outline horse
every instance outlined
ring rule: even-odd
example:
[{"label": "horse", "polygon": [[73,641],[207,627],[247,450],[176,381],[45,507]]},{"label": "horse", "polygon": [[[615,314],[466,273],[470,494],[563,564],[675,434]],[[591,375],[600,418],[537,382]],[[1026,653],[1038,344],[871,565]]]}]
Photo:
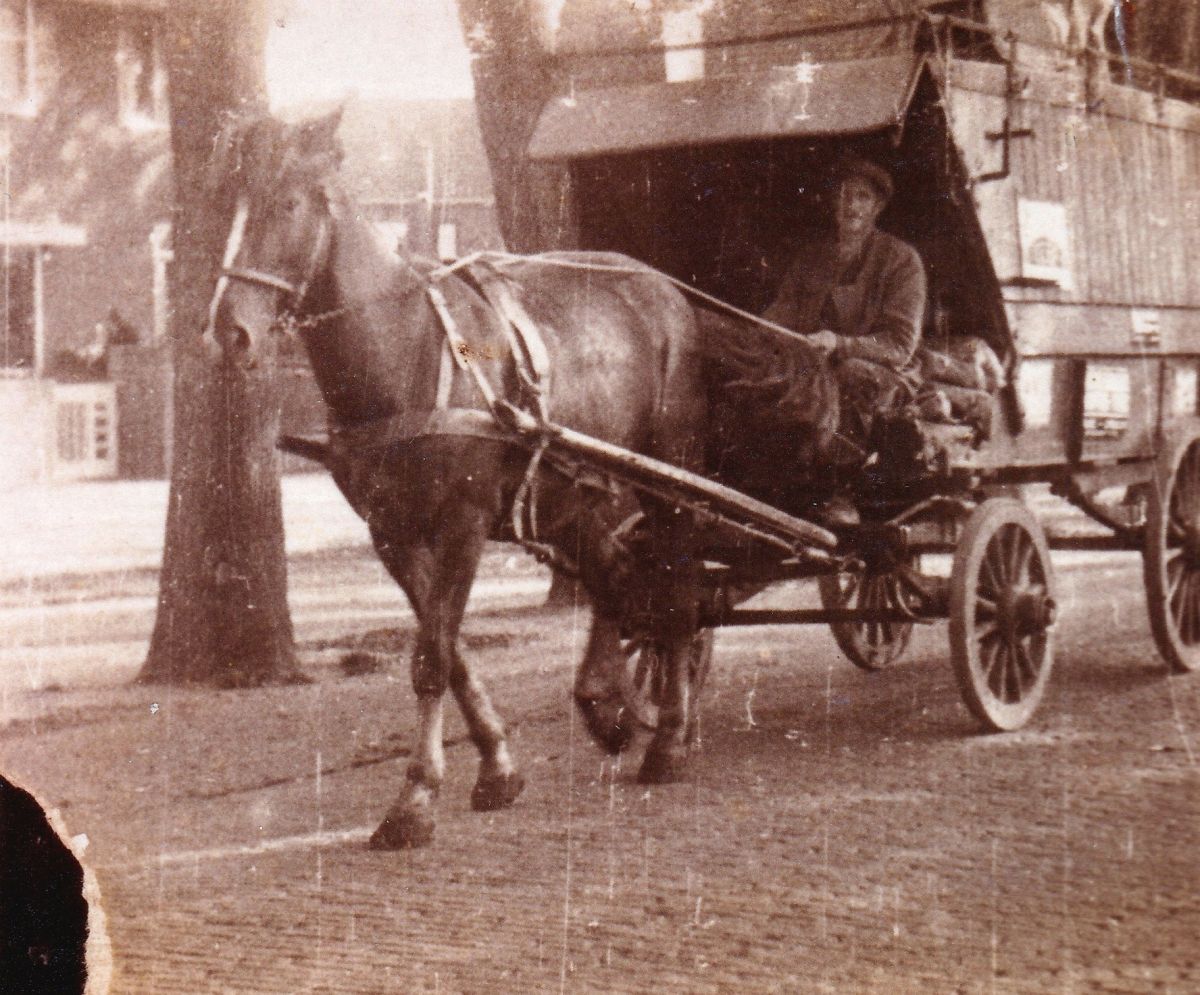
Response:
[{"label": "horse", "polygon": [[[327,408],[332,437],[356,441],[330,450],[328,464],[340,489],[367,524],[376,553],[410,601],[419,626],[411,666],[418,707],[418,743],[399,797],[370,839],[376,849],[427,845],[434,834],[434,806],[444,777],[443,700],[448,688],[457,700],[481,760],[470,804],[482,812],[512,805],[524,785],[508,748],[505,727],[458,641],[465,605],[487,539],[499,535],[527,477],[536,476],[536,504],[545,542],[573,558],[593,604],[593,621],[573,692],[592,737],[614,754],[629,746],[636,725],[619,692],[626,663],[621,626],[634,603],[660,668],[657,726],[637,775],[642,783],[671,783],[683,778],[694,724],[693,681],[710,647],[699,626],[697,533],[691,514],[665,500],[580,486],[502,431],[471,426],[394,435],[387,428],[415,415],[418,421],[445,401],[448,412],[485,410],[479,377],[509,400],[528,394],[501,318],[470,281],[382,243],[338,181],[342,152],[336,136],[341,112],[290,125],[265,115],[229,125],[217,146],[212,169],[214,209],[236,207],[205,335],[218,346],[226,362],[254,365],[286,314],[297,328]],[[690,469],[701,470],[707,404],[694,310],[670,280],[634,260],[613,254],[560,253],[522,259],[505,267],[504,276],[539,329],[552,371],[540,402],[557,422],[619,446]],[[612,535],[633,508],[649,549],[635,565]],[[454,368],[443,377],[447,320],[454,326],[460,354],[470,354],[477,378]]]}]

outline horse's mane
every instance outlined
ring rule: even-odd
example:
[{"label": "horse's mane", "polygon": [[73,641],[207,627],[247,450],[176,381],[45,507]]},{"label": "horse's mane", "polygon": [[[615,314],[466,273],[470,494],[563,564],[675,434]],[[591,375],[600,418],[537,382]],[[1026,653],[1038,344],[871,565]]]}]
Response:
[{"label": "horse's mane", "polygon": [[344,152],[335,132],[341,117],[340,107],[332,115],[292,125],[264,113],[232,115],[217,135],[209,163],[207,185],[211,193],[226,190],[254,198],[278,189],[282,177],[310,173],[314,178],[331,175],[340,164]]}]

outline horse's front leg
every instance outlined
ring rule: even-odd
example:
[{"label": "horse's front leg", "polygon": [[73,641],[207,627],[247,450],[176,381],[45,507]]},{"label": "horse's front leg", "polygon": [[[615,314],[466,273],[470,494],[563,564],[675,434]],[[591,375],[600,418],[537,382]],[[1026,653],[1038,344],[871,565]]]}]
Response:
[{"label": "horse's front leg", "polygon": [[372,849],[399,849],[423,846],[432,841],[435,825],[433,810],[444,778],[445,764],[443,737],[444,694],[450,670],[451,655],[442,648],[444,644],[437,625],[420,618],[420,629],[412,662],[413,683],[417,698],[418,720],[417,744],[405,774],[405,784],[398,798],[370,839]]},{"label": "horse's front leg", "polygon": [[376,536],[376,546],[385,565],[405,590],[420,626],[412,663],[413,686],[418,699],[418,743],[400,796],[370,840],[373,848],[392,849],[425,845],[432,840],[435,825],[433,810],[444,777],[443,714],[445,690],[450,687],[462,709],[468,730],[481,755],[479,778],[472,794],[472,806],[479,811],[510,805],[523,788],[523,780],[514,767],[507,746],[506,732],[481,683],[474,676],[458,649],[459,628],[487,535],[486,516],[466,514],[441,533],[436,547],[417,545],[395,546]]},{"label": "horse's front leg", "polygon": [[477,678],[456,648],[454,665],[451,674],[451,687],[467,725],[470,737],[480,754],[479,772],[471,794],[471,807],[477,811],[491,811],[511,806],[524,787],[524,778],[517,770],[508,749],[506,729],[502,720],[494,708],[484,686]]}]

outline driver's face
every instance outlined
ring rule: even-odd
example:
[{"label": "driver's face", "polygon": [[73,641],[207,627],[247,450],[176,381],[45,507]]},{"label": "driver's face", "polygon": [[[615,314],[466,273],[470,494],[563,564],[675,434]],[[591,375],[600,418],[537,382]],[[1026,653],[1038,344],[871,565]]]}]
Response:
[{"label": "driver's face", "polygon": [[843,180],[838,190],[836,205],[836,222],[839,233],[843,235],[858,235],[863,234],[873,228],[884,205],[881,197],[873,185],[860,176],[851,176]]}]

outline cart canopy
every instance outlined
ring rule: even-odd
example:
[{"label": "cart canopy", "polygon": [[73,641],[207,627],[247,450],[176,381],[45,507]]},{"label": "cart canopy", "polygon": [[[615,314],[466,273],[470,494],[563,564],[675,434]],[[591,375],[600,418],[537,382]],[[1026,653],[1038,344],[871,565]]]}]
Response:
[{"label": "cart canopy", "polygon": [[[893,54],[911,49],[912,30],[921,14],[943,13],[981,20],[1002,33],[1012,31],[1031,44],[1062,45],[1068,17],[1069,0],[897,0],[616,0],[531,0],[529,33],[545,53],[579,60],[695,43],[711,50],[726,46],[783,46],[803,35],[803,45],[814,60],[829,61]],[[1110,51],[1200,74],[1200,6],[1193,0],[1117,0],[1115,4],[1097,5],[1096,12],[1107,16],[1103,29]]]},{"label": "cart canopy", "polygon": [[695,44],[720,47],[749,43],[773,45],[802,36],[812,57],[825,60],[887,54],[908,47],[917,16],[930,9],[963,7],[963,3],[948,3],[944,0],[787,0],[694,0],[690,3],[671,0],[536,0],[530,5],[532,33],[546,53],[568,57],[600,57]]},{"label": "cart canopy", "polygon": [[606,153],[764,138],[867,133],[899,125],[905,118],[920,72],[922,61],[909,53],[828,63],[810,62],[743,75],[690,80],[676,83],[654,82],[586,90],[551,100],[542,111],[528,150],[534,159],[568,159]]}]

